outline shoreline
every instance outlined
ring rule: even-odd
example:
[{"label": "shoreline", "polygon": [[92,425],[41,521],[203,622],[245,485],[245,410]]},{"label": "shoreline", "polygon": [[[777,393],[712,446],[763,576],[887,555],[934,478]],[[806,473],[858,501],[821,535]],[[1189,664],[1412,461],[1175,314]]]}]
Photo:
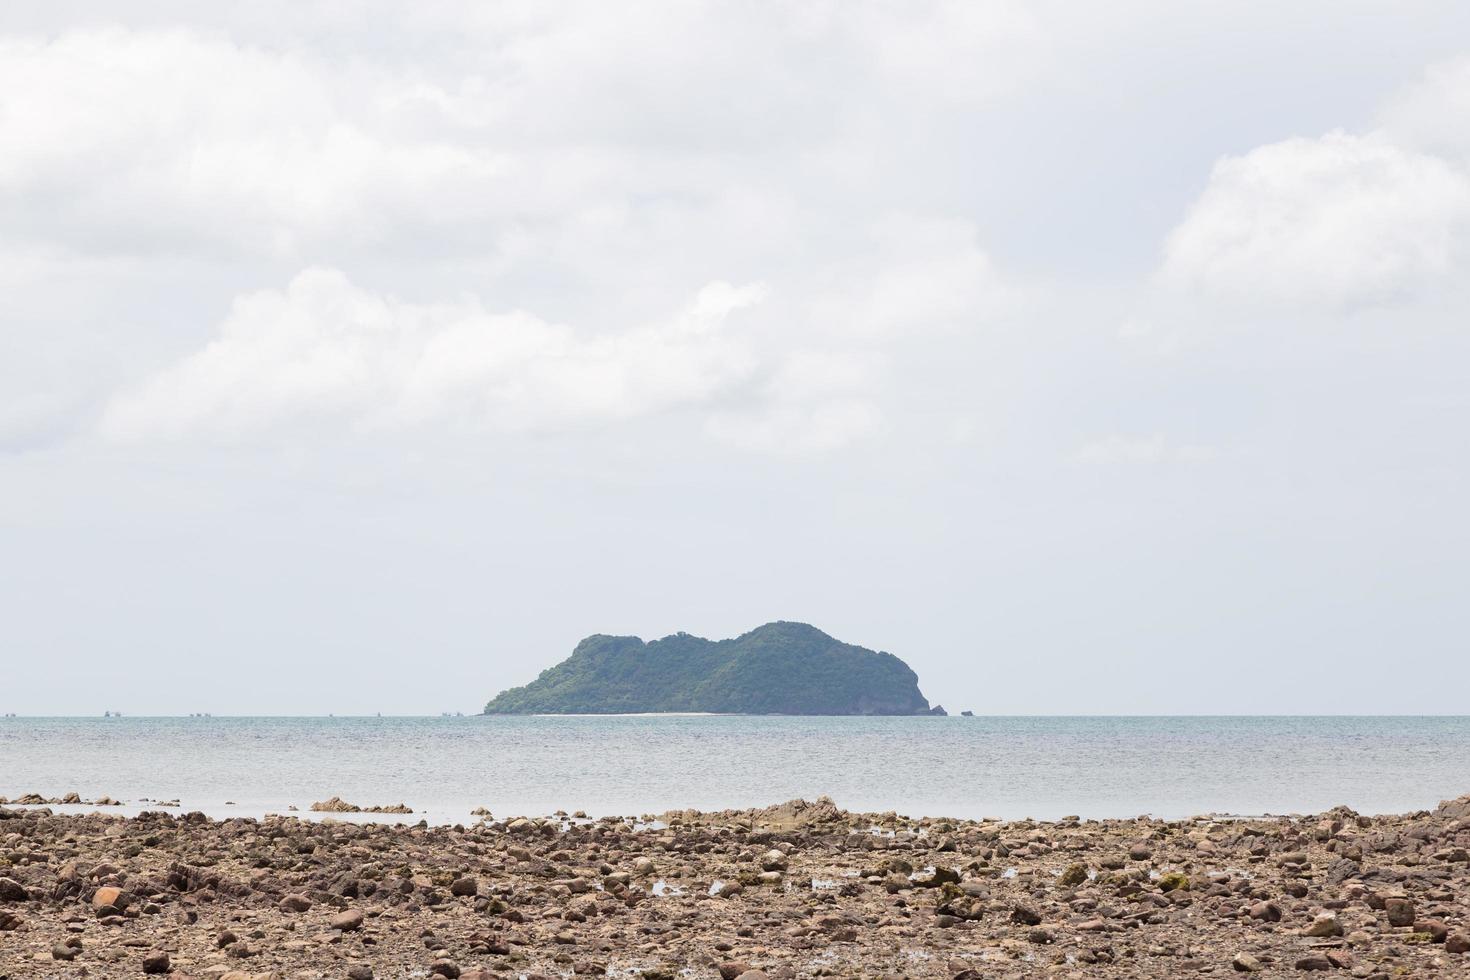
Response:
[{"label": "shoreline", "polygon": [[[202,801],[188,798],[120,800],[101,793],[96,799],[71,799],[82,794],[71,792],[50,798],[34,792],[11,798],[0,792],[0,808],[19,813],[45,811],[64,817],[109,816],[130,819],[157,812],[179,818],[189,814],[215,823],[243,819],[262,821],[292,818],[306,822],[335,821],[403,828],[423,823],[432,828],[489,823],[504,814],[536,821],[566,820],[571,812],[587,823],[605,820],[650,822],[667,812],[701,812],[700,808],[649,806],[621,812],[582,807],[571,810],[555,806],[498,806],[493,809],[484,804],[437,802],[427,805],[409,801],[352,798],[344,808],[318,808],[322,801],[294,800],[284,804],[255,801]],[[1185,823],[1195,820],[1233,821],[1305,819],[1314,812],[1302,808],[1273,811],[1196,810],[1191,812],[1161,813],[1144,809],[1126,816],[1078,813],[1075,818],[1085,824],[1112,823],[1140,818],[1168,823]],[[939,811],[932,814],[898,806],[881,809],[870,807],[852,809],[852,817],[871,815],[918,823],[940,821],[956,824],[1057,823],[1059,818],[1003,815],[967,816]],[[757,812],[763,807],[738,805],[703,808],[703,812],[720,813]],[[1399,815],[1432,807],[1402,806],[1384,815]],[[330,800],[341,803],[340,798],[331,795]],[[1345,803],[1333,809],[1351,808]]]},{"label": "shoreline", "polygon": [[975,977],[1175,977],[1182,973],[1290,975],[1319,970],[1343,976],[1458,975],[1470,969],[1470,796],[1422,812],[1363,816],[1344,807],[1303,816],[1041,821],[960,820],[844,811],[827,799],[720,812],[670,811],[651,823],[635,818],[506,818],[462,826],[362,823],[325,813],[217,820],[172,810],[133,816],[57,813],[47,808],[0,808],[0,977],[140,976],[149,973],[213,980],[400,977],[624,976],[786,980],[823,975]]}]

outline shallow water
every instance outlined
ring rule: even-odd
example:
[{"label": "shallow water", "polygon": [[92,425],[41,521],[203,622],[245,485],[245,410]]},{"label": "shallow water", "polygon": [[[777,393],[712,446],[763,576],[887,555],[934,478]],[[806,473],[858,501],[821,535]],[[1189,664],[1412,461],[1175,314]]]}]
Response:
[{"label": "shallow water", "polygon": [[1470,791],[1470,717],[1170,717],[810,718],[730,716],[476,717],[457,718],[0,718],[0,795],[110,795],[130,804],[117,812],[137,812],[141,799],[180,799],[183,810],[200,809],[213,815],[278,813],[335,795],[361,805],[407,802],[416,814],[363,819],[466,821],[472,808],[485,805],[498,816],[584,810],[593,815],[657,813],[670,808],[720,809],[828,794],[845,808],[922,815],[1025,817],[1159,815],[1313,812],[1344,802],[1362,812],[1404,812]]}]

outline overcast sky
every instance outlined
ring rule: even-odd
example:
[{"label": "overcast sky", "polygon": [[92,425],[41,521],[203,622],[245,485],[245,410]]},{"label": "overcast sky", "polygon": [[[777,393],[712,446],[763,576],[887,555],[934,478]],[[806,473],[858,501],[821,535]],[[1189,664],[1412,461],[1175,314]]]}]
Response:
[{"label": "overcast sky", "polygon": [[528,681],[589,633],[735,635],[772,619],[796,619],[908,660],[930,700],[983,713],[1465,712],[1470,669],[1470,7],[1461,0],[729,3],[53,0],[0,6],[0,712],[415,713],[477,709],[500,688]]}]

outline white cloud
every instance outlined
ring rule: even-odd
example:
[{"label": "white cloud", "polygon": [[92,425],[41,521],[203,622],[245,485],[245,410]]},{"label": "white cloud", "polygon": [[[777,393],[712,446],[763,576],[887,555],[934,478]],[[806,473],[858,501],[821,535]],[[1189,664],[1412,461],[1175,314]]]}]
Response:
[{"label": "white cloud", "polygon": [[1187,463],[1211,462],[1219,457],[1219,451],[1213,447],[1200,445],[1175,445],[1162,434],[1142,436],[1114,433],[1084,446],[1076,455],[1078,461],[1086,464],[1104,466],[1129,465],[1152,465],[1170,462]]},{"label": "white cloud", "polygon": [[434,424],[514,430],[602,424],[705,401],[744,379],[754,368],[753,354],[726,326],[729,316],[764,299],[764,287],[709,283],[684,310],[667,320],[613,334],[588,336],[525,312],[489,313],[474,296],[432,306],[408,303],[355,286],[339,271],[316,268],[299,274],[284,291],[266,290],[240,298],[209,345],[115,399],[106,409],[100,426],[105,435],[122,440],[187,437],[248,437],[284,423],[334,423],[365,431]]},{"label": "white cloud", "polygon": [[[0,216],[5,236],[105,252],[201,249],[299,259],[348,245],[393,248],[412,236],[432,235],[439,251],[489,250],[499,235],[656,197],[680,200],[689,208],[770,176],[773,152],[807,154],[808,165],[791,169],[778,184],[826,178],[827,160],[865,151],[871,108],[896,84],[910,85],[913,97],[975,99],[1021,79],[1038,31],[1010,0],[974,5],[944,1],[900,10],[878,2],[850,10],[565,3],[459,13],[460,48],[411,63],[331,54],[313,46],[263,47],[199,30],[102,28],[41,36],[0,36]],[[1007,52],[1008,58],[959,58],[964,53]],[[949,78],[945,66],[964,66],[963,79]]]},{"label": "white cloud", "polygon": [[1390,99],[1379,116],[1379,131],[1397,144],[1470,163],[1470,55],[1430,66],[1420,78]]},{"label": "white cloud", "polygon": [[787,355],[770,376],[754,406],[742,411],[718,411],[706,421],[706,432],[715,439],[743,449],[789,455],[832,451],[883,433],[887,425],[878,404],[882,385],[882,357],[871,353],[801,350]]},{"label": "white cloud", "polygon": [[972,329],[1014,308],[1019,299],[1014,288],[1004,283],[988,254],[979,245],[976,227],[966,220],[925,218],[897,212],[872,223],[855,253],[827,270],[824,283],[810,305],[810,319],[851,338],[895,339],[918,332]]},{"label": "white cloud", "polygon": [[1167,241],[1160,279],[1167,287],[1248,305],[1279,305],[1330,310],[1391,303],[1464,265],[1470,220],[1470,174],[1450,161],[1394,145],[1379,135],[1362,136],[1338,132],[1315,139],[1293,139],[1260,147],[1240,157],[1225,158],[1216,165],[1205,191]]},{"label": "white cloud", "polygon": [[1411,302],[1447,285],[1462,285],[1470,276],[1470,57],[1430,66],[1421,77],[1385,102],[1372,129],[1360,133],[1336,131],[1314,138],[1293,138],[1219,160],[1203,193],[1167,239],[1157,282],[1176,293],[1248,308],[1333,313]]},{"label": "white cloud", "polygon": [[465,140],[440,121],[436,89],[377,69],[350,65],[334,67],[306,53],[268,51],[185,30],[141,31],[110,29],[66,34],[54,39],[0,37],[0,112],[8,149],[0,160],[0,202],[10,214],[8,234],[62,242],[84,250],[137,252],[186,246],[285,254],[330,235],[359,240],[381,237],[396,226],[469,220],[497,204],[496,184],[510,165],[500,153]]}]

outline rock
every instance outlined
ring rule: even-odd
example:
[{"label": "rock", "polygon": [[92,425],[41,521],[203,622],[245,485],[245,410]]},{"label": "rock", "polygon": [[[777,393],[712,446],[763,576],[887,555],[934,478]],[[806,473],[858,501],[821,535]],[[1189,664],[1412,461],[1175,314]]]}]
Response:
[{"label": "rock", "polygon": [[1447,943],[1448,927],[1443,921],[1436,919],[1415,920],[1412,929],[1415,933],[1421,933],[1429,935],[1433,943]]},{"label": "rock", "polygon": [[356,964],[349,967],[346,974],[347,980],[374,980],[374,972],[372,967],[367,964]]},{"label": "rock", "polygon": [[633,870],[635,875],[639,877],[647,877],[652,875],[655,870],[655,864],[651,859],[645,856],[641,856],[633,862]]},{"label": "rock", "polygon": [[285,912],[302,913],[308,911],[312,908],[313,903],[306,895],[299,893],[291,893],[283,897],[279,903],[280,910]]},{"label": "rock", "polygon": [[1304,936],[1315,938],[1338,937],[1343,934],[1343,928],[1336,914],[1329,912],[1325,912],[1316,916],[1313,921],[1303,932]]},{"label": "rock", "polygon": [[1190,880],[1187,875],[1177,871],[1171,871],[1160,876],[1157,883],[1161,891],[1166,893],[1177,890],[1188,890],[1190,886]]},{"label": "rock", "polygon": [[1151,849],[1145,844],[1140,843],[1132,846],[1129,852],[1129,859],[1135,861],[1147,861],[1151,859],[1152,855]]},{"label": "rock", "polygon": [[1013,907],[1010,918],[1012,922],[1029,926],[1035,926],[1041,924],[1042,916],[1033,908],[1024,904],[1017,903]]},{"label": "rock", "polygon": [[1462,954],[1470,951],[1470,934],[1459,931],[1450,933],[1445,939],[1445,951],[1453,954]]},{"label": "rock", "polygon": [[22,885],[10,877],[0,877],[0,901],[13,902],[24,902],[29,900],[29,891]]},{"label": "rock", "polygon": [[1086,865],[1078,863],[1067,867],[1058,880],[1060,886],[1066,888],[1072,888],[1080,885],[1088,881],[1088,869]]},{"label": "rock", "polygon": [[443,977],[447,980],[459,980],[461,973],[459,966],[453,960],[439,959],[430,964],[429,975]]},{"label": "rock", "polygon": [[760,866],[765,871],[785,871],[788,866],[787,856],[779,850],[773,849],[764,853],[760,859]]},{"label": "rock", "polygon": [[1297,959],[1294,964],[1296,969],[1306,971],[1326,971],[1332,969],[1332,965],[1325,955],[1319,954],[1312,954]]},{"label": "rock", "polygon": [[478,883],[476,878],[468,876],[455,879],[450,886],[450,890],[451,894],[457,897],[470,897],[475,896],[478,892]]},{"label": "rock", "polygon": [[80,950],[74,947],[59,943],[52,947],[51,953],[53,960],[69,962],[77,956]]},{"label": "rock", "polygon": [[1277,922],[1282,918],[1282,909],[1275,902],[1267,901],[1262,901],[1252,905],[1248,913],[1250,918],[1258,921]]},{"label": "rock", "polygon": [[923,888],[939,888],[946,884],[959,884],[962,879],[960,873],[952,868],[941,866],[935,866],[931,873],[912,880],[912,886]]},{"label": "rock", "polygon": [[742,961],[726,961],[718,964],[717,968],[722,980],[734,980],[752,970],[751,966],[747,963]]},{"label": "rock", "polygon": [[750,970],[738,976],[735,980],[769,980],[768,975],[760,970]]},{"label": "rock", "polygon": [[1255,956],[1247,952],[1239,952],[1232,960],[1232,968],[1239,972],[1259,972],[1265,968],[1262,962]]},{"label": "rock", "polygon": [[129,895],[117,886],[102,886],[95,890],[91,900],[91,905],[95,910],[106,909],[114,909],[124,912],[130,903]]},{"label": "rock", "polygon": [[1412,925],[1416,918],[1414,902],[1404,897],[1389,897],[1384,900],[1384,908],[1390,925],[1394,927],[1407,927]]},{"label": "rock", "polygon": [[330,921],[330,927],[343,932],[357,931],[363,926],[364,916],[360,910],[354,909],[348,909],[334,915]]},{"label": "rock", "polygon": [[160,950],[154,950],[145,955],[142,962],[142,972],[146,974],[165,974],[170,972],[171,966],[170,958],[167,952]]}]

